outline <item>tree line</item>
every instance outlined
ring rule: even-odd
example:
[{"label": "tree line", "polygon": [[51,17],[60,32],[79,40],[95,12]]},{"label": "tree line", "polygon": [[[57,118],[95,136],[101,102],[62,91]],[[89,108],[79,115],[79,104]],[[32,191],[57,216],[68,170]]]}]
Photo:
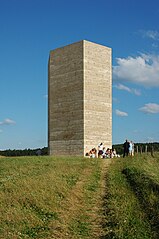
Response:
[{"label": "tree line", "polygon": [[[42,147],[44,148],[28,149],[16,149],[12,150],[10,149],[4,150],[0,150],[0,155],[3,156],[27,156],[44,155],[48,155],[48,147]],[[135,153],[138,152],[138,153],[149,152],[159,152],[159,142],[154,142],[152,143],[135,143],[134,145]],[[116,144],[112,146],[113,150],[115,148],[117,153],[121,155],[123,154],[123,144]]]},{"label": "tree line", "polygon": [[27,149],[16,149],[12,150],[10,149],[4,150],[0,150],[0,155],[3,156],[10,156],[8,157],[13,156],[33,156],[38,155],[36,156],[44,155],[48,155],[48,147],[42,147],[44,148],[29,149],[31,148]]},{"label": "tree line", "polygon": [[[152,143],[135,143],[134,145],[134,149],[135,153],[142,153],[146,152],[146,153],[154,151],[152,152],[159,152],[159,142],[154,142]],[[112,146],[114,147],[112,148],[115,148],[118,154],[122,155],[123,153],[123,144],[117,144]]]}]

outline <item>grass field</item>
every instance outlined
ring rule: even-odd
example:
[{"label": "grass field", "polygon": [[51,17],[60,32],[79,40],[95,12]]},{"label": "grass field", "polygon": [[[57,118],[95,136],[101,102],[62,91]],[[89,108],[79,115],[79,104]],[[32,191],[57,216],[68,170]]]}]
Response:
[{"label": "grass field", "polygon": [[155,157],[151,157],[151,155],[145,154],[137,155],[133,158],[130,157],[118,160],[113,160],[109,168],[109,171],[107,175],[106,187],[107,189],[105,195],[105,202],[104,206],[105,210],[105,222],[104,226],[105,232],[105,238],[129,238],[142,239],[159,238],[159,170],[159,154],[155,154]]},{"label": "grass field", "polygon": [[101,159],[92,159],[76,157],[51,157],[47,156],[0,158],[0,239],[25,239],[29,238],[60,239],[103,239],[118,238],[155,239],[159,238],[159,154],[155,153],[153,157],[147,154],[138,155],[133,158]]},{"label": "grass field", "polygon": [[0,238],[39,238],[91,238],[95,238],[98,233],[98,220],[97,211],[100,193],[100,188],[99,184],[101,175],[101,165],[99,160],[93,160],[74,157],[63,158],[41,157],[21,157],[17,158],[1,158],[0,163]]}]

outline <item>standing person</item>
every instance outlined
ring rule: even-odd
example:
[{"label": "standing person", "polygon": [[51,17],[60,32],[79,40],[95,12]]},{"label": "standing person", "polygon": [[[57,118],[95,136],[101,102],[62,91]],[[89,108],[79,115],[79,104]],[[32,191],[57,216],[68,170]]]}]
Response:
[{"label": "standing person", "polygon": [[100,156],[101,157],[103,153],[103,143],[100,143],[98,146],[98,158]]},{"label": "standing person", "polygon": [[128,156],[129,152],[129,143],[127,139],[123,145],[124,150],[123,157]]},{"label": "standing person", "polygon": [[132,156],[133,156],[133,144],[131,140],[129,143],[129,155]]},{"label": "standing person", "polygon": [[132,156],[134,156],[134,143],[132,141]]},{"label": "standing person", "polygon": [[106,158],[106,149],[107,148],[103,147],[103,155],[102,153],[103,158]]}]

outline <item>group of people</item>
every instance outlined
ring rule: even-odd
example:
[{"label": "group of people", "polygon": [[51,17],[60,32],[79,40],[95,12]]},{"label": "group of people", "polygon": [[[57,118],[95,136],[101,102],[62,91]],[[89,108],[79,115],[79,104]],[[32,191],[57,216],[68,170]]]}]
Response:
[{"label": "group of people", "polygon": [[109,158],[120,157],[120,155],[116,153],[116,150],[114,149],[107,148],[102,144],[104,143],[101,143],[99,144],[97,150],[96,148],[92,148],[87,154],[86,152],[86,156],[89,156],[91,158]]},{"label": "group of people", "polygon": [[132,141],[128,141],[127,138],[123,145],[124,150],[123,157],[128,156],[132,156],[130,157],[134,156],[134,143]]},{"label": "group of people", "polygon": [[[86,156],[89,156],[91,158],[109,158],[120,157],[119,153],[118,155],[115,149],[107,148],[104,146],[102,142],[98,145],[97,150],[95,147],[91,149],[87,154],[86,152]],[[129,141],[126,139],[123,145],[123,157],[128,156],[129,156],[133,157],[134,155],[134,145],[133,141]]]}]

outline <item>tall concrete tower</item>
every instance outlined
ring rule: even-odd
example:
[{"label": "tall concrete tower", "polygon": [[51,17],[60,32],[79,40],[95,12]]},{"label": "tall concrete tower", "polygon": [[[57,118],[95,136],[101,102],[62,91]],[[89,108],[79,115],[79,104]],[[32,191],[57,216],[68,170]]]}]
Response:
[{"label": "tall concrete tower", "polygon": [[111,48],[84,40],[78,42],[53,50],[50,53],[49,63],[48,102],[48,137],[49,155],[79,155],[84,156],[86,152],[95,147],[102,141],[106,147],[112,147],[112,53]]}]

